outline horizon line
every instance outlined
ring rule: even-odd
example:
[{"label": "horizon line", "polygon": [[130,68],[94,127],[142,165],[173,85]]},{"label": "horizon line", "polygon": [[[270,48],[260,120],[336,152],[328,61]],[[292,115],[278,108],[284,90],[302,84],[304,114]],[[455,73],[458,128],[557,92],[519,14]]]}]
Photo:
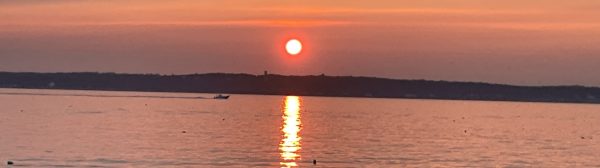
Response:
[{"label": "horizon line", "polygon": [[[283,76],[292,77],[312,77],[316,76],[337,77],[367,78],[381,79],[386,80],[397,80],[420,81],[445,82],[458,83],[468,83],[479,84],[500,85],[508,86],[525,87],[572,87],[595,88],[600,88],[600,86],[594,86],[578,84],[570,84],[548,85],[530,85],[518,84],[500,83],[480,81],[472,81],[450,80],[442,80],[430,79],[420,78],[422,79],[414,78],[394,78],[390,77],[370,76],[366,76],[360,75],[356,76],[352,75],[326,75],[325,73],[317,74],[307,74],[303,75],[293,74],[287,74],[267,73],[267,75]],[[163,73],[143,73],[121,72],[113,72],[91,71],[64,71],[46,72],[24,71],[0,71],[0,73],[24,73],[47,74],[83,74],[87,73],[92,74],[104,74],[127,75],[147,75],[170,76],[178,76],[201,75],[221,74],[228,75],[245,75],[260,76],[264,76],[264,74],[255,74],[244,72],[206,72],[202,73],[198,72],[192,73],[178,73],[180,74],[173,73],[169,74]]]}]

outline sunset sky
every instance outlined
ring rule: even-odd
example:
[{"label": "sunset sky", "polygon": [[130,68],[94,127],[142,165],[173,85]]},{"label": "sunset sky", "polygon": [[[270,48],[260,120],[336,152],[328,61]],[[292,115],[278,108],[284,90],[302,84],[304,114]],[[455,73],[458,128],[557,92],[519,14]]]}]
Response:
[{"label": "sunset sky", "polygon": [[[380,0],[376,1],[338,0],[325,1],[321,0],[228,0],[212,1],[178,0],[165,1],[153,0],[0,0],[0,71],[57,72],[107,72],[181,74],[218,72],[259,74],[266,70],[272,73],[291,75],[305,75],[314,74],[368,76],[396,78],[487,82],[530,85],[577,85],[600,86],[600,0]],[[304,49],[299,56],[289,56],[283,52],[285,41],[297,37],[304,45]]]}]

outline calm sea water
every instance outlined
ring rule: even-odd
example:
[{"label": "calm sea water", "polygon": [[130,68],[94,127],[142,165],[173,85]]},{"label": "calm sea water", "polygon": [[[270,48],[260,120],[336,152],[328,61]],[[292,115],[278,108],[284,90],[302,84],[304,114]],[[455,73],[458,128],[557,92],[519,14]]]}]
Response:
[{"label": "calm sea water", "polygon": [[196,97],[211,97],[213,94],[194,94],[37,90],[0,89],[0,161],[5,165],[8,160],[15,161],[13,167],[296,167],[306,167],[600,167],[600,105],[568,104],[389,99],[305,97],[284,96],[234,95],[228,100],[201,99]]}]

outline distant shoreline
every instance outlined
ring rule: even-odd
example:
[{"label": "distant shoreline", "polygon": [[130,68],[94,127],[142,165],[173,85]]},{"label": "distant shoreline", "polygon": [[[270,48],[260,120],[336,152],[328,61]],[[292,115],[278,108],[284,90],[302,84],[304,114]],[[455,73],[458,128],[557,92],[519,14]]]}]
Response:
[{"label": "distant shoreline", "polygon": [[[424,100],[447,101],[470,101],[493,102],[501,102],[528,103],[546,103],[569,104],[580,104],[599,105],[600,103],[580,102],[555,102],[533,101],[523,101],[501,100],[487,100],[465,99],[447,99],[425,98],[398,98],[376,97],[363,97],[341,96],[324,96],[302,95],[291,95],[269,94],[256,94],[234,93],[219,93],[197,92],[172,92],[164,91],[166,92],[158,91],[140,91],[118,90],[98,90],[64,89],[58,89],[46,88],[42,89],[36,88],[8,88],[0,87],[0,89],[32,90],[39,90],[62,91],[87,91],[110,92],[126,92],[149,93],[159,93],[182,94],[225,94],[248,95],[271,96],[302,96],[311,97],[334,98],[361,98],[384,99]],[[50,94],[44,94],[28,93],[24,94],[11,92],[9,93],[4,93],[0,92],[0,95],[29,95],[52,96],[71,96],[94,97],[114,97],[137,98],[165,98],[188,99],[213,99],[209,97],[181,97],[159,96],[116,96],[94,95],[86,95],[56,94],[58,95]]]},{"label": "distant shoreline", "polygon": [[102,73],[38,73],[0,72],[0,88],[29,89],[50,89],[108,91],[161,92],[186,93],[217,93],[240,94],[273,95],[287,95],[333,97],[392,98],[438,100],[508,101],[519,102],[581,103],[600,104],[600,88],[579,86],[520,86],[484,83],[417,80],[406,80],[366,77],[334,76],[287,76],[271,74],[265,75],[235,74],[216,73],[206,74],[178,75],[132,74]]}]

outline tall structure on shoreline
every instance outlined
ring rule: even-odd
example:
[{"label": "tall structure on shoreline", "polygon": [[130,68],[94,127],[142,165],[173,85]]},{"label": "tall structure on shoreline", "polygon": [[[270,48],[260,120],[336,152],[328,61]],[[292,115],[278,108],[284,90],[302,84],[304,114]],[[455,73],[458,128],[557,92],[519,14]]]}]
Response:
[{"label": "tall structure on shoreline", "polygon": [[268,71],[265,70],[263,76],[263,78],[266,82],[268,79]]}]

